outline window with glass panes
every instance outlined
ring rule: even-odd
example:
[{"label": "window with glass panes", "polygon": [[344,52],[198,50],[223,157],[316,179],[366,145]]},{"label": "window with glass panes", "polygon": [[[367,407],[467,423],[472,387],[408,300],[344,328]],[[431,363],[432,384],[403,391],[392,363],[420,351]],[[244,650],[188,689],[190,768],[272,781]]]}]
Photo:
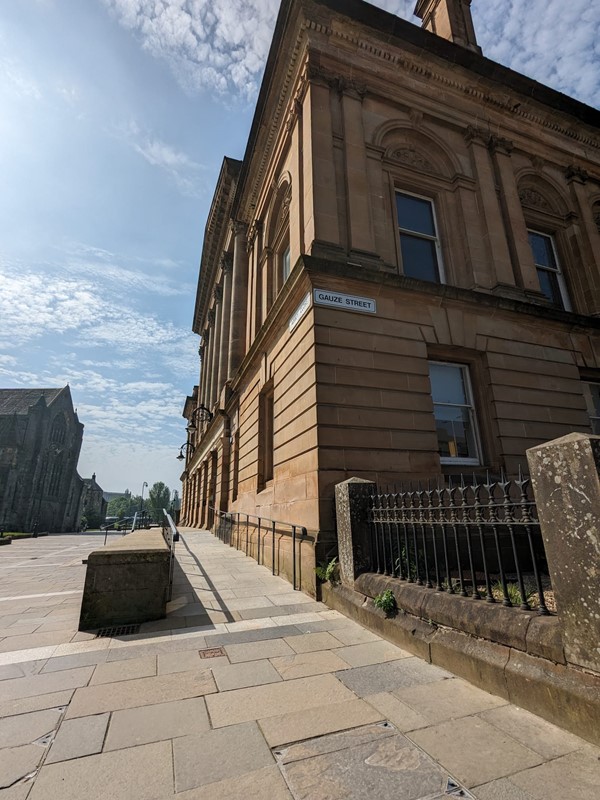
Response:
[{"label": "window with glass panes", "polygon": [[531,230],[528,230],[528,236],[533,255],[541,290],[551,303],[561,309],[570,310],[570,305],[563,276],[560,269],[552,236]]},{"label": "window with glass panes", "polygon": [[396,204],[403,272],[407,276],[438,283],[443,280],[443,274],[439,243],[436,226],[434,206],[431,200],[402,192],[396,192]]},{"label": "window with glass panes", "polygon": [[589,383],[584,384],[584,397],[585,395],[587,409],[593,434],[600,435],[600,383],[589,382]]},{"label": "window with glass panes", "polygon": [[479,439],[473,397],[469,377],[468,367],[464,365],[436,362],[429,362],[429,370],[440,459],[442,463],[481,464]]}]

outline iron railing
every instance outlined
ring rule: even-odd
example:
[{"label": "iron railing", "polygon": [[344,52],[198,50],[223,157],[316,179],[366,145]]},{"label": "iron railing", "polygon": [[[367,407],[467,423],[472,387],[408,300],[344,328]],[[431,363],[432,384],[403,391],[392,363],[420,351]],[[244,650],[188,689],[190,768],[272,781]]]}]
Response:
[{"label": "iron railing", "polygon": [[548,582],[546,559],[535,502],[529,478],[521,475],[515,480],[501,479],[497,481],[460,478],[443,486],[380,491],[371,498],[369,511],[371,570],[428,588],[494,603],[499,600],[507,607],[517,605],[524,610],[530,610],[533,603],[541,615],[549,614],[543,584]]},{"label": "iron railing", "polygon": [[214,528],[213,533],[222,541],[239,550],[244,550],[246,555],[249,555],[252,533],[256,531],[256,543],[257,563],[261,565],[261,545],[262,547],[262,564],[266,567],[264,551],[266,538],[270,537],[271,542],[271,570],[273,575],[278,574],[276,552],[276,536],[283,536],[290,537],[292,544],[292,584],[294,591],[300,588],[297,584],[297,555],[298,543],[311,540],[305,527],[239,512],[224,512],[209,506],[210,511],[214,514]]},{"label": "iron railing", "polygon": [[171,601],[172,597],[173,578],[174,568],[175,542],[179,541],[179,533],[172,518],[167,511],[163,508],[162,533],[164,538],[169,548],[170,553],[169,568],[169,584],[167,601]]}]

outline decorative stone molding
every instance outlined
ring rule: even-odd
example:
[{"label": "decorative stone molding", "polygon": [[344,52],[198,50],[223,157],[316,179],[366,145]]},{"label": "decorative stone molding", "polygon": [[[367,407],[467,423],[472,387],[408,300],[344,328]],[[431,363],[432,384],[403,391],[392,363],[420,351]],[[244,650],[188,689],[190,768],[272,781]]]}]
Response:
[{"label": "decorative stone molding", "polygon": [[390,158],[416,168],[431,171],[435,170],[433,164],[420,153],[412,147],[405,146],[396,149],[390,154]]},{"label": "decorative stone molding", "polygon": [[589,178],[588,172],[582,168],[576,165],[569,165],[565,171],[565,176],[568,183],[575,181],[582,184],[585,184]]},{"label": "decorative stone molding", "polygon": [[491,153],[501,153],[510,156],[514,148],[514,144],[511,140],[493,135],[489,139],[488,146]]},{"label": "decorative stone molding", "polygon": [[228,252],[223,253],[220,264],[222,269],[223,273],[230,273],[233,268],[233,254]]},{"label": "decorative stone molding", "polygon": [[519,197],[522,204],[528,206],[551,212],[552,210],[550,205],[540,192],[532,188],[524,188],[519,191]]}]

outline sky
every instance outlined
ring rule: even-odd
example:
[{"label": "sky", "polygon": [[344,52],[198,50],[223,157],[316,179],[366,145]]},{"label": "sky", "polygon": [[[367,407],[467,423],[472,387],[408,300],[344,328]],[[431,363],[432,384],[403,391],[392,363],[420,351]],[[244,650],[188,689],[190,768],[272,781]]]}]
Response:
[{"label": "sky", "polygon": [[[242,159],[279,0],[0,0],[0,388],[69,386],[85,432],[78,472],[88,478],[93,471],[104,490],[141,492],[142,483],[160,481],[179,490],[180,462],[175,458],[186,437],[182,411],[185,398],[199,378],[198,338],[190,331],[205,221],[224,155]],[[486,56],[597,108],[600,104],[600,3],[590,0],[473,0],[472,10],[479,42]],[[378,0],[374,4],[411,21],[415,0]]]}]

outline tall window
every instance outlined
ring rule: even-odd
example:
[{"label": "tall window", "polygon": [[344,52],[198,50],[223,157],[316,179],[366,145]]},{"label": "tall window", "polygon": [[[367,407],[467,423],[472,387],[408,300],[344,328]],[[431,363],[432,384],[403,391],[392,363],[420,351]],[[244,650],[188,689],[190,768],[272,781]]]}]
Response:
[{"label": "tall window", "polygon": [[529,241],[533,254],[541,290],[551,303],[560,309],[571,310],[570,304],[564,280],[558,261],[553,237],[533,230],[528,230]]},{"label": "tall window", "polygon": [[464,365],[434,362],[430,362],[429,369],[440,458],[442,463],[473,464],[481,464],[481,455],[473,397],[469,377],[468,368]]},{"label": "tall window", "polygon": [[584,394],[588,413],[593,434],[600,435],[600,383],[595,383],[591,382],[584,385]]},{"label": "tall window", "polygon": [[440,248],[435,219],[435,213],[432,201],[428,199],[405,193],[396,192],[396,203],[403,271],[405,275],[423,280],[440,283],[443,279],[443,274]]},{"label": "tall window", "polygon": [[259,488],[264,488],[267,482],[273,479],[274,449],[274,404],[273,387],[271,385],[260,394],[259,419]]}]

